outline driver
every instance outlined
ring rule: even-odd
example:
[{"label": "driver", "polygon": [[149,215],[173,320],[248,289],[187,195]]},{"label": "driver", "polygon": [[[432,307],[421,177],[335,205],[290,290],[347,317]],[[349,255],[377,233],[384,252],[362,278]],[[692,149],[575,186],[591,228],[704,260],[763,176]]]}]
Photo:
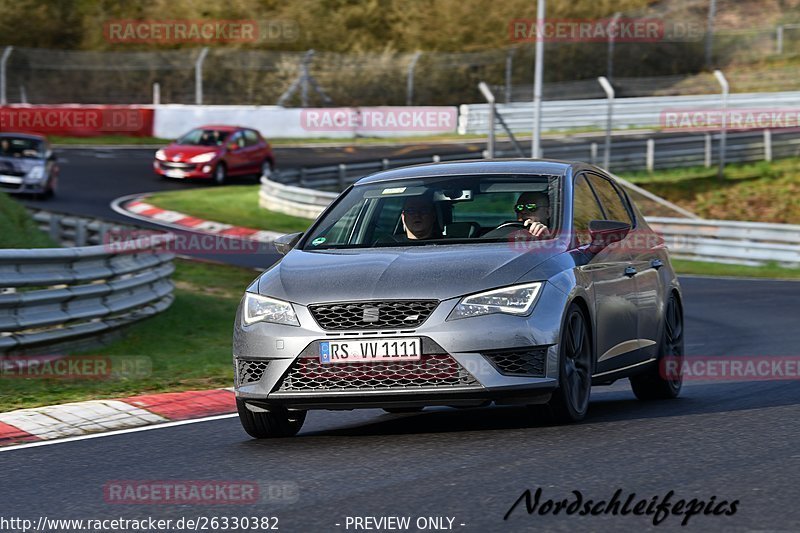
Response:
[{"label": "driver", "polygon": [[531,235],[537,238],[546,238],[550,236],[550,231],[548,227],[549,217],[549,196],[543,192],[525,192],[519,196],[514,206],[514,210],[518,221],[523,223]]}]

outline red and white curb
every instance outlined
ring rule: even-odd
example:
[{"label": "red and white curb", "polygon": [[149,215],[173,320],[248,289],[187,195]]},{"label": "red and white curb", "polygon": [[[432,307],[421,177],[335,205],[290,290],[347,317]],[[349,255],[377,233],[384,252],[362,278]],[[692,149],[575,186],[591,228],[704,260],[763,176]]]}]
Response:
[{"label": "red and white curb", "polygon": [[228,389],[154,394],[107,400],[93,400],[0,413],[0,446],[63,438],[178,421],[232,413],[236,412],[234,393]]},{"label": "red and white curb", "polygon": [[116,198],[111,204],[111,208],[116,212],[135,219],[141,220],[176,230],[189,231],[238,239],[247,239],[268,244],[284,234],[277,232],[236,226],[219,222],[206,220],[175,211],[163,209],[146,202],[147,193]]}]

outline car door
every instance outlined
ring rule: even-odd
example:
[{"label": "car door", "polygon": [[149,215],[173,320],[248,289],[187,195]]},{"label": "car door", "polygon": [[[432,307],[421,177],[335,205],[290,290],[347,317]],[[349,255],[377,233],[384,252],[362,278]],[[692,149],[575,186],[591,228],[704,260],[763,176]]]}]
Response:
[{"label": "car door", "polygon": [[248,161],[244,136],[242,131],[236,131],[226,140],[227,154],[225,159],[228,166],[228,172],[232,175],[246,173],[247,169]]},{"label": "car door", "polygon": [[252,130],[244,130],[243,133],[245,141],[245,146],[244,151],[247,162],[247,173],[260,173],[262,163],[265,158],[264,147],[258,134]]},{"label": "car door", "polygon": [[[638,309],[636,303],[636,288],[628,237],[622,240],[608,245],[593,256],[583,268],[590,276],[594,294],[597,366],[596,373],[601,373],[633,364],[637,361],[638,337]],[[616,220],[617,211],[605,206],[610,202],[604,189],[595,189],[594,182],[595,174],[583,173],[576,178],[573,198],[574,220],[574,230],[578,239],[586,239],[580,243],[588,246],[588,216],[600,216],[599,220]]]}]

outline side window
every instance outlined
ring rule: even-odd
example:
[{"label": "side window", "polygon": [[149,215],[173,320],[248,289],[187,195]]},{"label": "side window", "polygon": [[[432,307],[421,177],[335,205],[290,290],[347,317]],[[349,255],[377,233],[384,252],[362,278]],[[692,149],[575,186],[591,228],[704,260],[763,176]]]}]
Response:
[{"label": "side window", "polygon": [[580,175],[575,180],[573,199],[573,229],[578,245],[582,246],[590,243],[591,239],[589,235],[588,225],[591,220],[602,220],[605,218],[601,210],[594,193],[586,180],[585,175]]},{"label": "side window", "polygon": [[241,131],[236,133],[228,139],[228,145],[232,144],[236,144],[239,148],[243,148],[245,146],[245,142],[244,137]]},{"label": "side window", "polygon": [[495,227],[505,222],[515,220],[514,206],[518,193],[489,193],[475,195],[472,201],[462,202],[454,202],[452,210],[452,222],[475,222],[484,227]]},{"label": "side window", "polygon": [[253,146],[259,144],[259,139],[257,134],[252,130],[244,130],[245,142],[247,146]]},{"label": "side window", "polygon": [[588,174],[588,178],[601,203],[606,214],[606,218],[610,220],[614,220],[627,223],[632,225],[632,220],[628,211],[620,194],[612,183],[606,179],[596,175]]},{"label": "side window", "polygon": [[387,198],[382,200],[381,208],[374,225],[372,234],[373,238],[379,238],[393,235],[398,223],[403,207],[405,198]]},{"label": "side window", "polygon": [[337,245],[348,244],[348,239],[352,232],[359,214],[363,208],[363,204],[359,202],[354,205],[323,235],[326,238],[325,245]]}]

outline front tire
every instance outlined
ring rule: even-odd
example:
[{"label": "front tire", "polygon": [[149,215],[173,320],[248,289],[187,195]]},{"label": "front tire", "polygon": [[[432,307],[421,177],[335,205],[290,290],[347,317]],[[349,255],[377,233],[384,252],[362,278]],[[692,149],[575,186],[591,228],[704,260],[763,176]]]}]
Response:
[{"label": "front tire", "polygon": [[667,303],[665,313],[663,331],[656,365],[650,365],[645,373],[630,377],[631,386],[637,398],[643,401],[675,398],[679,395],[683,380],[682,369],[684,358],[683,311],[679,301],[673,292]]},{"label": "front tire", "polygon": [[251,436],[258,439],[294,436],[299,432],[306,418],[306,411],[290,411],[281,407],[275,407],[268,412],[255,412],[250,410],[244,401],[236,399],[237,409],[240,421],[245,431]]},{"label": "front tire", "polygon": [[227,179],[227,169],[224,163],[220,161],[217,165],[214,170],[213,179],[215,185],[224,185]]},{"label": "front tire", "polygon": [[587,414],[591,387],[591,379],[593,360],[593,353],[587,320],[579,306],[573,303],[568,309],[562,330],[559,345],[559,386],[553,393],[548,405],[552,417],[558,423],[570,423],[582,420]]}]

